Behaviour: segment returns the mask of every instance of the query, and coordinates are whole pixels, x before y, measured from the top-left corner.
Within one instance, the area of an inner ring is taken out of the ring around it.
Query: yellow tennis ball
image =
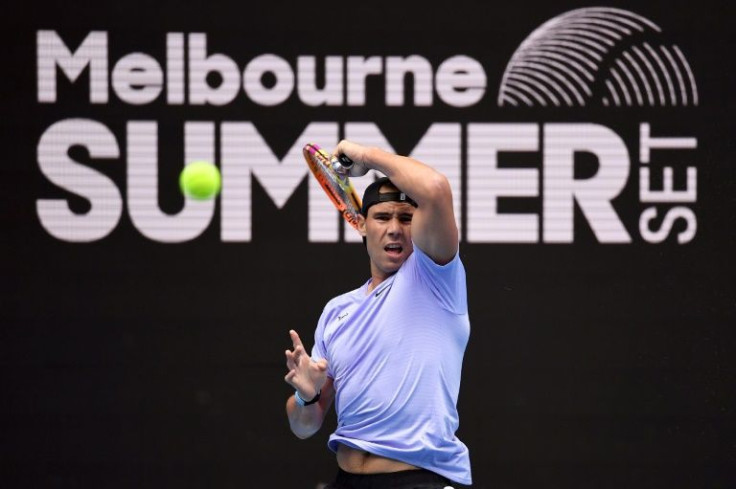
[[[214,198],[219,192],[221,188],[221,176],[217,167],[209,162],[203,161],[196,161],[186,165],[180,174],[179,181],[180,187],[183,194],[197,200],[206,200]]]

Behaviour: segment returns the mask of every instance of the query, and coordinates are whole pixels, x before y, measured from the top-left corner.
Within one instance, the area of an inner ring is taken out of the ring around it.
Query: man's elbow
[[[430,196],[433,200],[438,199],[443,200],[452,201],[452,193],[451,186],[447,178],[443,174],[437,173],[432,177],[424,181],[426,195]]]
[[[299,423],[291,423],[290,428],[292,432],[297,438],[302,439],[306,439],[312,436],[319,431],[321,425],[306,425]]]

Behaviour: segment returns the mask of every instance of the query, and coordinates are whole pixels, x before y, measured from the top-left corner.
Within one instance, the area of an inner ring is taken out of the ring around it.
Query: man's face
[[[361,221],[361,231],[366,239],[366,246],[371,262],[371,269],[373,275],[383,279],[396,272],[413,251],[413,247],[411,239],[411,222],[415,208],[409,204],[401,202],[383,202],[374,205],[369,208],[367,217]]]

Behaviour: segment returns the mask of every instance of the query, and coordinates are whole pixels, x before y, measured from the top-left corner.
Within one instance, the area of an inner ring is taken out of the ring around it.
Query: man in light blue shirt
[[[331,404],[335,404],[339,425],[328,441],[329,448],[336,453],[339,471],[329,489],[426,487],[442,489],[451,483],[472,484],[468,448],[454,435],[459,425],[457,407],[463,357],[469,334],[465,272],[458,251],[459,240],[449,183],[443,175],[417,160],[342,140],[333,154],[348,156],[354,163],[348,171],[351,176],[362,176],[371,168],[388,176],[371,184],[364,193],[360,225],[370,260],[371,278],[361,287],[332,299],[324,309],[317,326],[312,353],[308,355],[296,331],[290,331],[294,350],[286,350],[287,370],[286,381],[297,390],[285,405],[292,431],[302,439],[318,431]]]

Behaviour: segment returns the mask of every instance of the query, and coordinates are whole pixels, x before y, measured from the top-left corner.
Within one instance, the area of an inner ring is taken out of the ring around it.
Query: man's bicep
[[[459,244],[459,234],[452,207],[442,206],[436,206],[436,208],[424,209],[417,209],[412,220],[412,239],[415,244],[436,263],[442,265],[450,262],[457,252]]]

